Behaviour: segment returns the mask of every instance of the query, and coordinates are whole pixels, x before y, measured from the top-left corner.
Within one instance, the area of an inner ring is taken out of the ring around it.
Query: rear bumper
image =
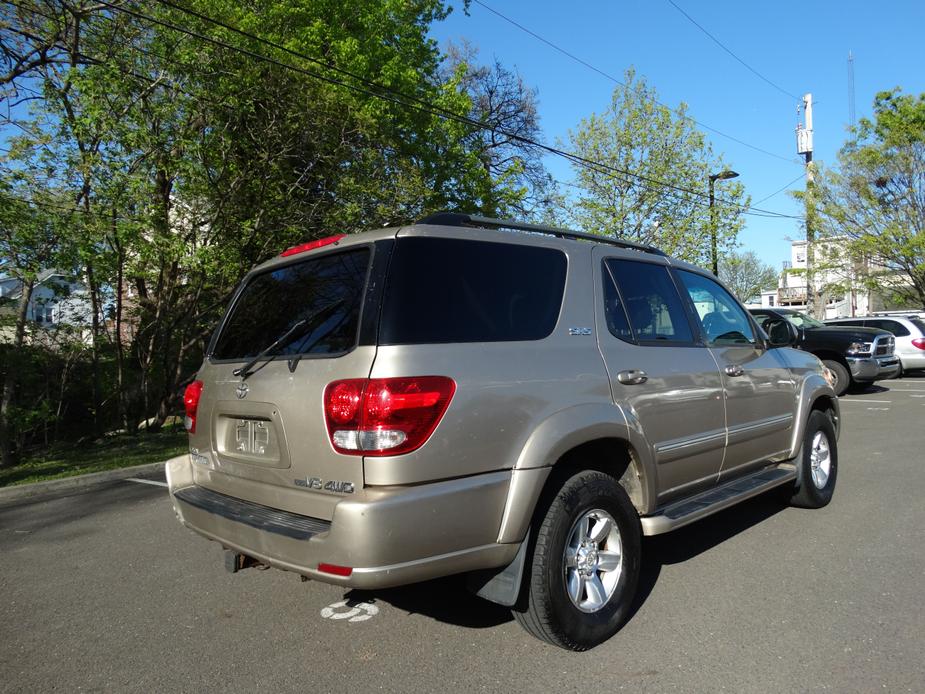
[[[918,353],[904,353],[898,354],[904,370],[910,370],[925,369],[925,352],[920,352]]]
[[[188,461],[181,459],[168,467],[168,481],[174,508],[180,520],[193,531],[271,566],[295,572],[317,580],[353,588],[376,589],[411,583],[460,572],[503,566],[512,560],[520,544],[499,544],[497,540],[511,475],[510,470],[412,487],[362,490],[353,496],[340,499],[330,522],[261,506],[194,485]],[[350,576],[339,576],[318,571],[320,563],[352,568]]]
[[[890,378],[898,373],[900,366],[900,359],[895,355],[880,357],[853,358],[849,357],[847,361],[850,368],[852,379],[858,382],[871,382]]]

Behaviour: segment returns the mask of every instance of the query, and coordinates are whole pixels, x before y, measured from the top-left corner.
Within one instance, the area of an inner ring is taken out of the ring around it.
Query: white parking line
[[[124,482],[125,481],[151,485],[155,486],[164,487],[168,486],[166,482],[136,478],[125,478]]]
[[[925,393],[925,389],[913,389],[901,388],[891,387],[888,389],[892,392],[916,392]]]
[[[865,403],[889,404],[893,401],[880,400],[862,399],[858,399],[854,398],[850,399],[839,398],[839,403],[848,403],[852,402]]]

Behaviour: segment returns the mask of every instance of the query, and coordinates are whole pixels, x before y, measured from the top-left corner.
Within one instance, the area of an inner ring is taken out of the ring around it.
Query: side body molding
[[[583,444],[600,439],[618,439],[627,443],[632,450],[635,464],[644,471],[644,486],[642,496],[646,503],[654,497],[654,480],[648,471],[652,470],[650,449],[637,447],[638,440],[631,432],[623,409],[611,403],[595,403],[575,406],[556,412],[541,423],[529,437],[515,464],[498,538],[499,543],[521,542],[526,535],[538,499],[554,464],[567,452]]]

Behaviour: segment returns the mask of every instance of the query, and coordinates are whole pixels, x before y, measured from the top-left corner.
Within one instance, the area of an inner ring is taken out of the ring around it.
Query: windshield
[[[233,306],[211,355],[215,360],[251,360],[278,340],[279,345],[268,352],[268,356],[315,355],[344,353],[356,346],[361,302],[370,255],[369,249],[364,247],[313,258],[258,274],[250,279]]]
[[[794,325],[799,328],[817,328],[826,327],[825,324],[799,311],[794,311],[781,314]]]

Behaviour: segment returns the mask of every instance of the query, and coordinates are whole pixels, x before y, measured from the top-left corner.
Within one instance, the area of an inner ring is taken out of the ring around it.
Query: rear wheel
[[[515,619],[533,636],[563,648],[580,651],[594,647],[616,633],[626,618],[634,596],[639,577],[641,532],[638,516],[626,493],[613,477],[597,471],[581,471],[567,480],[552,500],[543,516],[536,521],[536,538],[522,602],[514,611]]]
[[[840,396],[846,392],[851,383],[851,379],[849,371],[844,365],[837,361],[833,360],[823,360],[823,364],[828,367],[835,377],[835,382],[833,386],[836,395]]]
[[[831,501],[836,481],[838,468],[838,458],[834,426],[830,418],[823,412],[816,410],[811,413],[808,419],[798,463],[798,487],[791,500],[793,505],[805,508],[821,508]]]

